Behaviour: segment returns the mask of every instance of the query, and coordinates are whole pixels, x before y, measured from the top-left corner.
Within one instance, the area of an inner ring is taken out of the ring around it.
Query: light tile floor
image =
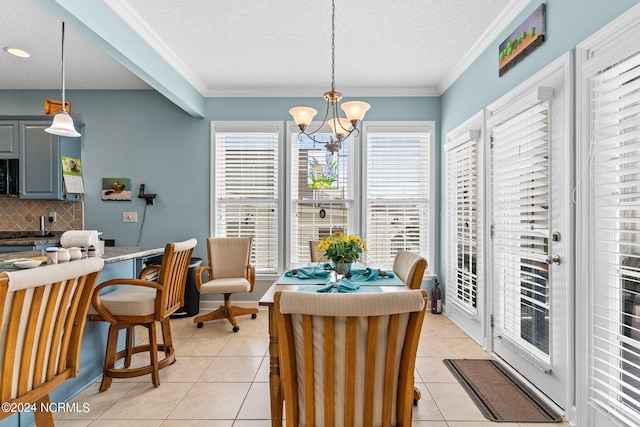
[[[57,427],[114,427],[134,425],[144,427],[270,427],[268,372],[268,325],[267,312],[262,310],[255,321],[248,316],[238,318],[239,332],[233,333],[228,322],[223,320],[208,322],[199,330],[193,322],[193,318],[172,319],[172,334],[176,348],[176,363],[160,371],[161,386],[154,389],[149,375],[128,380],[114,379],[112,386],[105,392],[98,392],[99,382],[93,383],[71,401],[90,406],[87,412],[65,413],[61,412],[54,414]],[[416,365],[416,385],[423,395],[413,413],[413,427],[538,427],[542,424],[493,423],[485,419],[476,406],[442,362],[442,358],[490,358],[487,353],[443,315],[433,315],[428,313],[423,326]],[[139,340],[143,341],[146,330],[140,329]],[[569,427],[567,422],[553,426]],[[145,358],[138,363],[147,363]]]

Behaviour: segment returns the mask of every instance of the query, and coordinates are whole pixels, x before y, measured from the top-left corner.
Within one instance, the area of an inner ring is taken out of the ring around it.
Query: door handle
[[[559,265],[561,264],[561,259],[559,255],[555,255],[553,256],[549,255],[545,260],[548,265],[551,265],[555,263]]]

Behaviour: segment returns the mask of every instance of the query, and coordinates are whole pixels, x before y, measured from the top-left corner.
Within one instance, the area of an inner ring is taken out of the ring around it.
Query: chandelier
[[[326,101],[326,111],[322,122],[316,130],[308,132],[308,128],[317,112],[314,108],[303,106],[292,107],[289,111],[300,130],[298,137],[300,140],[304,135],[317,143],[321,143],[325,144],[326,149],[333,154],[341,149],[342,141],[346,140],[354,131],[359,132],[358,126],[363,119],[366,113],[370,108],[370,104],[360,101],[355,101],[345,102],[340,106],[348,118],[339,117],[338,104],[343,95],[335,90],[335,0],[332,0],[331,54],[331,90],[325,93],[324,97]],[[328,142],[316,139],[314,136],[327,122],[331,128],[333,133]],[[333,118],[328,120],[330,111]]]

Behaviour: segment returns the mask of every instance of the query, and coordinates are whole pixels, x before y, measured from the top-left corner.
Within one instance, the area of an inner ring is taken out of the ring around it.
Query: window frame
[[[361,180],[359,204],[360,208],[360,215],[359,220],[363,239],[367,240],[368,236],[367,223],[367,203],[368,197],[366,176],[368,172],[368,134],[373,133],[427,133],[429,141],[428,154],[428,168],[427,213],[427,252],[420,251],[422,256],[426,258],[428,264],[423,281],[433,277],[433,267],[435,263],[435,242],[436,238],[435,229],[435,204],[436,200],[435,185],[436,154],[435,149],[436,143],[436,128],[435,121],[365,121],[362,125],[361,140],[361,157],[359,162],[361,169],[360,176]],[[392,267],[393,261],[391,258],[388,266],[380,267]]]
[[[603,73],[611,68],[615,68],[627,58],[640,56],[638,46],[640,39],[637,29],[640,24],[640,6],[635,6],[577,45],[576,50],[576,150],[577,182],[575,190],[576,206],[576,283],[584,284],[584,292],[576,292],[576,347],[584,351],[582,357],[576,358],[576,402],[577,424],[588,426],[613,426],[629,422],[626,414],[615,406],[607,407],[601,403],[592,401],[591,389],[595,379],[591,376],[592,366],[592,356],[595,350],[595,339],[593,331],[596,326],[596,311],[595,306],[603,296],[598,291],[608,284],[596,283],[596,268],[592,262],[592,250],[599,245],[593,234],[596,227],[592,207],[596,202],[591,175],[594,161],[593,154],[597,147],[598,141],[593,138],[595,110],[593,109],[592,84]],[[618,292],[623,288],[621,278],[617,289],[610,283],[609,292]],[[618,311],[612,314],[625,314],[618,305]],[[612,322],[616,321],[613,316],[608,318]],[[615,382],[621,379],[610,376]]]
[[[284,162],[283,125],[281,121],[211,121],[210,153],[210,211],[209,236],[216,236],[216,219],[217,211],[216,182],[215,178],[217,170],[216,143],[216,134],[221,133],[253,133],[260,132],[277,134],[277,146],[276,150],[277,160],[275,167],[277,171],[282,171]],[[276,215],[275,240],[279,248],[284,247],[285,241],[283,237],[284,225],[286,221],[282,192],[284,185],[284,173],[278,173],[277,182],[275,183],[278,193],[276,204],[280,214]],[[281,251],[277,249],[275,265],[273,271],[265,271],[257,272],[256,276],[257,280],[275,280],[284,267],[284,258]]]

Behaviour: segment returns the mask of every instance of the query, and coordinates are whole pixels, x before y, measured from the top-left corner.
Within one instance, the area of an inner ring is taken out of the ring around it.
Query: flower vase
[[[335,270],[337,275],[341,278],[350,278],[351,276],[351,270],[352,264],[353,263],[340,261],[336,262],[334,260]]]

